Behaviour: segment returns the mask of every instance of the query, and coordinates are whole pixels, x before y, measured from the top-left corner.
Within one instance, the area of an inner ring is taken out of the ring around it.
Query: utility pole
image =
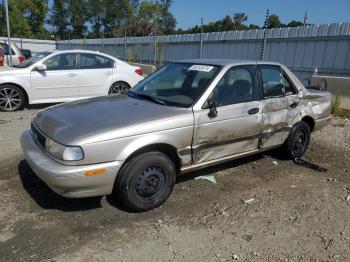
[[[263,43],[261,53],[261,60],[264,60],[265,56],[265,52],[267,40],[267,32],[268,24],[269,14],[269,10],[268,8],[266,14],[266,18],[265,20],[263,30],[264,28]]]
[[[203,23],[204,21],[202,17],[201,19],[201,27],[200,42],[200,59],[202,58],[203,52],[203,43],[204,45],[203,40]]]
[[[9,64],[7,65],[12,66],[12,47],[11,43],[10,26],[9,18],[8,5],[8,0],[4,0],[5,5],[6,19],[7,28],[8,42],[8,48],[10,56]]]

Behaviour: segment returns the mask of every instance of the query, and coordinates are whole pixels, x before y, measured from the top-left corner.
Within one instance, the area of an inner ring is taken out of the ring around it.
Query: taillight
[[[20,56],[19,59],[20,64],[21,63],[25,61],[26,60],[24,56]]]
[[[137,69],[136,68],[135,73],[141,76],[143,75],[143,73],[142,69]]]

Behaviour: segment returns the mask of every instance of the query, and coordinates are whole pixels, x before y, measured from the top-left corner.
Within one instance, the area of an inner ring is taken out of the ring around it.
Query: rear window
[[[4,55],[10,55],[9,49],[9,45],[6,43],[1,43],[4,49]],[[11,48],[12,54],[13,55],[15,55],[16,54],[14,50]]]

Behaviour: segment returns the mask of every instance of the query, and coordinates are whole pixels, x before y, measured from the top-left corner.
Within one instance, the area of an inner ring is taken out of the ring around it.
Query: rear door
[[[209,111],[205,108],[200,111],[194,111],[195,123],[192,150],[193,148],[193,160],[195,164],[202,163],[213,160],[258,150],[258,142],[260,133],[262,129],[262,112],[263,104],[259,100],[257,92],[256,69],[255,65],[247,65],[243,66],[235,66],[228,70],[219,82],[210,97],[217,104],[217,114],[214,118],[208,115]]]
[[[260,76],[263,93],[264,108],[263,113],[263,139],[261,144],[261,148],[267,148],[283,144],[286,139],[287,138],[296,118],[299,113],[298,105],[297,90],[293,85],[292,81],[288,77],[281,67],[276,65],[260,65]]]
[[[80,53],[79,72],[80,78],[79,82],[80,90],[80,97],[84,98],[98,96],[107,95],[108,91],[112,84],[114,69],[115,61],[107,57],[101,55],[90,53]]]
[[[79,98],[79,76],[77,68],[77,60],[76,53],[65,53],[63,54],[59,54],[52,57],[43,62],[46,66],[48,70],[42,71],[38,71],[33,69],[31,73],[31,79],[32,89],[34,94],[35,100],[44,100],[48,102],[57,102],[73,100]]]

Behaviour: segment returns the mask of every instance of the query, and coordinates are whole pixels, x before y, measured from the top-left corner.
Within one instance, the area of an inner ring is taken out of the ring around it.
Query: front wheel
[[[288,159],[292,159],[299,158],[303,156],[307,150],[310,142],[310,128],[309,126],[306,122],[302,121],[296,124],[295,124],[291,131],[291,132],[284,145],[283,148],[288,158]]]
[[[3,85],[1,86],[0,87],[0,111],[16,111],[20,110],[24,107],[25,101],[25,96],[22,90],[16,86],[8,85]]]
[[[176,178],[176,171],[173,163],[165,154],[158,152],[148,152],[139,155],[133,158],[126,163],[118,175],[114,189],[122,205],[132,212],[144,212],[155,208],[161,205],[170,195],[174,186]]]
[[[128,92],[130,88],[130,87],[127,83],[123,82],[117,82],[113,84],[110,88],[108,94],[116,94],[114,95],[120,94],[124,94],[128,93]]]

